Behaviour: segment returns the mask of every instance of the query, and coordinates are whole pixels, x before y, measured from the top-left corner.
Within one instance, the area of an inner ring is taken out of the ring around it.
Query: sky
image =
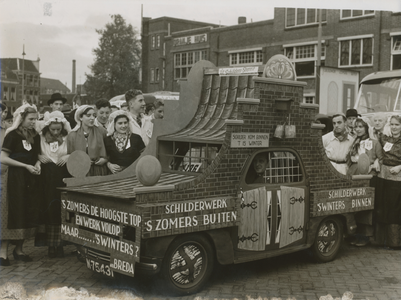
[[[40,77],[58,79],[70,89],[72,80],[72,60],[76,59],[76,84],[83,84],[86,78],[85,74],[90,74],[90,66],[94,61],[93,49],[98,48],[99,35],[95,29],[104,29],[106,24],[111,22],[111,14],[119,14],[140,33],[141,21],[141,4],[143,4],[143,16],[153,18],[165,16],[225,25],[233,25],[237,24],[239,16],[246,16],[247,22],[274,19],[274,6],[289,7],[334,8],[367,9],[401,11],[401,0],[339,0],[335,1],[311,0],[283,0],[279,1],[265,0],[163,0],[31,0],[0,0],[0,58],[18,57],[22,58],[23,44],[25,48],[25,59],[34,60],[40,57]]]

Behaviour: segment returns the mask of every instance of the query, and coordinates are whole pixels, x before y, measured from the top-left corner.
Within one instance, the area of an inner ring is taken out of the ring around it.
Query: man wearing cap
[[[352,146],[354,139],[348,132],[346,126],[347,118],[343,113],[339,113],[334,115],[332,120],[333,126],[333,131],[326,134],[322,137],[323,145],[325,149],[327,156],[334,167],[337,171],[346,176],[348,168],[346,160],[347,155],[351,146]]]
[[[354,129],[355,120],[359,117],[361,117],[360,113],[359,115],[356,109],[348,109],[346,112],[346,119],[347,117],[346,127],[349,134],[354,138],[356,137],[356,133]]]
[[[63,104],[64,105],[67,101],[67,99],[62,97],[63,96],[59,93],[55,93],[53,94],[52,94],[50,99],[48,100],[48,104],[52,109],[52,111],[62,111]]]

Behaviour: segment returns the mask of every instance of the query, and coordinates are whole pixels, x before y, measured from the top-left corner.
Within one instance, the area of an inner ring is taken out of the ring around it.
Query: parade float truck
[[[81,177],[65,179],[67,185],[62,194],[62,239],[76,244],[88,268],[96,272],[113,277],[118,273],[130,276],[161,275],[165,288],[176,294],[194,293],[204,286],[217,263],[223,265],[243,263],[273,257],[309,248],[318,262],[332,261],[340,250],[344,235],[353,233],[356,229],[355,213],[374,208],[374,188],[369,186],[370,175],[346,176],[336,171],[326,156],[322,141],[322,124],[315,124],[313,120],[318,111],[318,105],[302,103],[304,83],[297,81],[295,71],[286,57],[278,55],[272,57],[265,66],[233,68],[219,68],[207,61],[200,61],[192,68],[187,81],[181,83],[180,100],[165,105],[165,120],[155,120],[152,139],[142,155],[134,164],[118,174],[100,177]],[[261,153],[266,161],[264,174],[256,174],[253,162]],[[82,164],[80,160],[75,160],[75,168]],[[69,161],[69,166],[74,165],[74,160]]]

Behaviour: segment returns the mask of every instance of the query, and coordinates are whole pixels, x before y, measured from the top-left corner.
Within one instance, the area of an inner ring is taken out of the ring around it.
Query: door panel
[[[303,238],[304,234],[305,212],[305,190],[302,188],[280,186],[281,191],[278,191],[278,199],[279,207],[281,211],[281,220],[282,220],[279,224],[279,235],[277,236],[279,240],[279,247],[281,248]],[[276,240],[277,243],[277,237]]]
[[[256,189],[250,190],[242,193],[242,202],[239,210],[240,220],[240,224],[238,228],[238,249],[260,251],[265,250],[266,244],[270,244],[271,232],[271,216],[269,217],[271,210],[271,191],[267,191],[265,187],[261,187]]]

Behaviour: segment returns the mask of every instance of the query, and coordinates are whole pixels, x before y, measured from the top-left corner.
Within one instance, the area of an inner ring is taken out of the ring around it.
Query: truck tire
[[[315,241],[311,249],[313,255],[316,261],[320,263],[325,263],[334,260],[340,250],[343,239],[343,227],[341,222],[338,218],[334,217],[328,217],[323,220],[319,225],[317,231]]]
[[[161,274],[163,278],[163,287],[170,293],[176,295],[185,295],[195,293],[203,287],[212,273],[215,260],[213,248],[207,238],[201,235],[188,235],[184,236],[178,237],[171,244],[168,249],[163,260]]]

